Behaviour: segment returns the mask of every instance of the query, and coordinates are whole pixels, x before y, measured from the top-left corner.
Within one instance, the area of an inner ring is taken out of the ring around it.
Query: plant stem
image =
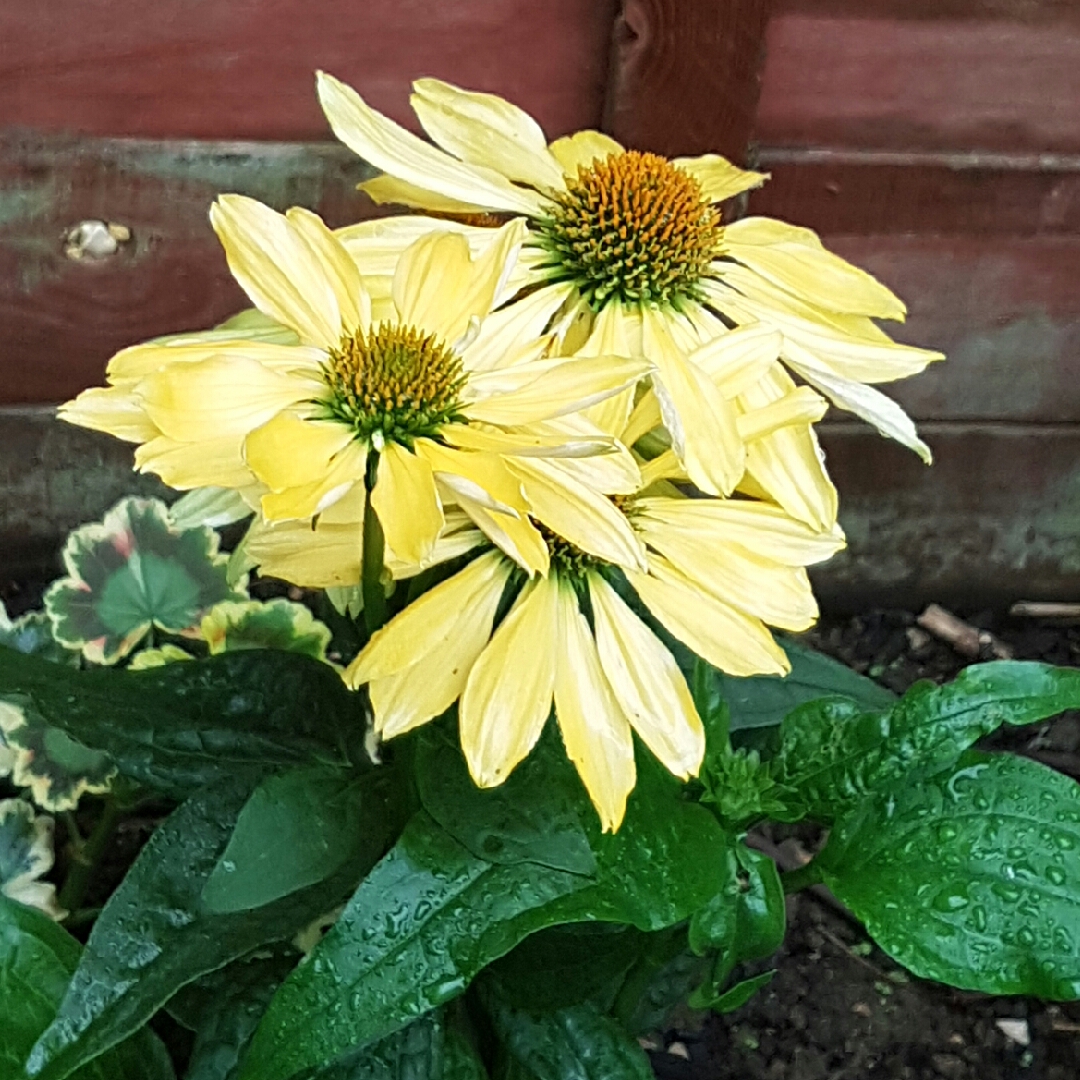
[[[97,869],[122,817],[122,812],[116,800],[109,797],[104,803],[102,813],[89,837],[76,848],[73,861],[58,896],[58,905],[72,912],[82,905]]]
[[[364,512],[362,542],[361,589],[364,607],[364,620],[369,636],[383,626],[387,620],[387,604],[382,582],[384,555],[384,537],[381,525],[372,504],[372,494],[377,476],[378,455],[372,451],[368,456],[367,475],[367,489]]]
[[[781,882],[786,896],[801,890],[821,883],[823,879],[820,868],[814,859],[804,865],[781,875]]]

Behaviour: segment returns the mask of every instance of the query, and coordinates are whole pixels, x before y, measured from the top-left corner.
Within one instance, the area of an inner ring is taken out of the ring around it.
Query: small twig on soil
[[[930,604],[917,619],[918,625],[952,646],[958,653],[976,660],[985,650],[998,659],[1011,659],[1015,656],[1012,648],[987,631],[973,627],[937,604]]]
[[[824,926],[818,925],[815,929],[825,940],[874,973],[878,980],[884,979],[887,973],[883,971],[871,961],[855,951],[838,937],[827,930]]]
[[[1042,618],[1062,618],[1071,619],[1080,618],[1080,603],[1019,601],[1012,605],[1009,611],[1010,616]]]

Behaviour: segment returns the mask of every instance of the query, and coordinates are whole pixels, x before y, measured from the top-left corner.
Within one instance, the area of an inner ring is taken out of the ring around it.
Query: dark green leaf
[[[770,956],[782,943],[786,927],[786,912],[783,890],[775,863],[763,853],[747,847],[740,841],[730,850],[725,861],[725,880],[722,888],[691,919],[689,937],[691,948],[699,954],[715,951],[717,955],[711,977],[690,999],[695,1007],[711,1007],[721,994],[722,987],[737,964]]]
[[[236,828],[202,891],[201,905],[208,914],[225,914],[258,908],[332,876],[348,862],[364,861],[363,848],[370,839],[361,822],[365,811],[358,780],[335,770],[311,767],[268,777],[259,784],[239,815]],[[366,860],[372,864],[381,852],[373,851]]]
[[[826,883],[863,921],[880,947],[917,974],[963,988],[998,994],[1027,994],[1058,1000],[1080,998],[1080,788],[1074,781],[1031,761],[1004,755],[989,757],[972,753],[954,768],[920,784],[875,794],[838,822],[818,860]]]
[[[287,939],[314,919],[342,902],[397,829],[392,808],[388,809],[381,789],[393,776],[369,773],[370,789],[362,797],[366,850],[329,879],[255,910],[219,915],[201,908],[200,897],[223,853],[255,782],[231,779],[194,795],[158,828],[97,920],[83,956],[55,1022],[37,1044],[30,1060],[30,1073],[46,1080],[57,1080],[138,1028],[184,985],[270,941]]]
[[[265,602],[248,600],[220,603],[203,619],[199,630],[209,646],[211,654],[248,649],[272,649],[306,654],[318,660],[326,661],[327,648],[331,640],[331,630],[316,618],[306,606],[280,598]]]
[[[108,753],[124,775],[177,798],[252,765],[342,764],[347,758],[349,734],[362,732],[359,698],[346,689],[337,671],[304,655],[272,651],[250,650],[136,672],[107,668],[77,671],[0,647],[0,695],[19,695],[44,721],[87,746]]]
[[[483,996],[494,1028],[508,1054],[519,1061],[538,1080],[653,1080],[653,1074],[648,1058],[634,1039],[611,1017],[590,1004],[567,1007],[553,1012],[528,1011],[510,1006],[494,992]]]
[[[638,968],[631,972],[616,1004],[616,1012],[623,1025],[631,1034],[640,1035],[666,1027],[673,1010],[685,1004],[691,992],[701,981],[708,967],[708,961],[695,955],[686,948],[686,935],[684,930],[677,935],[652,934]]]
[[[648,936],[633,928],[604,923],[584,923],[553,927],[530,936],[489,968],[490,976],[497,980],[502,998],[514,1007],[526,1007],[545,1012],[589,1001],[609,1010],[628,973],[638,962],[647,945]]]
[[[794,790],[795,799],[809,816],[828,822],[870,793],[914,770],[937,770],[949,764],[981,737],[1004,724],[1028,724],[1080,706],[1080,671],[1031,662],[1002,661],[968,667],[950,684],[939,687],[926,683],[917,684],[889,709],[869,711],[850,701],[829,699],[805,705],[784,719],[782,749],[773,763],[776,779]]]
[[[473,855],[423,813],[410,823],[393,851],[367,876],[339,919],[304,965],[300,966],[278,991],[254,1039],[242,1076],[251,1080],[282,1080],[304,1070],[326,1066],[352,1047],[386,1037],[410,1021],[463,992],[477,971],[521,941],[528,933],[556,921],[546,911],[554,901],[587,887],[589,878],[524,862],[494,864]]]
[[[743,1006],[762,988],[770,982],[776,971],[768,971],[751,978],[738,982],[710,1003],[710,1007],[715,1011],[722,1014],[730,1013]]]
[[[731,710],[731,730],[778,725],[789,712],[806,702],[830,695],[838,695],[855,701],[867,709],[887,708],[896,698],[891,692],[840,663],[816,651],[787,640],[780,642],[791,663],[791,671],[786,677],[764,676],[738,678],[717,673],[721,691]]]
[[[657,930],[684,920],[720,888],[724,833],[707,810],[682,799],[682,788],[646,754],[638,755],[639,780],[618,833],[602,836],[596,816],[555,736],[544,740],[503,786],[486,792],[472,786],[458,748],[440,731],[423,732],[416,752],[420,798],[427,811],[412,822],[393,851],[364,881],[336,926],[278,992],[257,1034],[243,1076],[256,1080],[279,1080],[307,1068],[325,1066],[348,1048],[384,1037],[419,1015],[462,992],[479,971],[535,931],[557,924],[589,920],[629,923],[643,930]]]
[[[359,1051],[349,1055],[339,1063],[309,1075],[311,1080],[486,1080],[486,1072],[472,1043],[447,1011],[439,1008],[428,1013],[401,1030]]]
[[[232,1080],[237,1075],[241,1059],[264,1011],[274,992],[300,958],[293,949],[279,948],[240,960],[206,976],[181,990],[170,1006],[171,1013],[185,1016],[196,1036],[184,1080]]]
[[[43,914],[0,896],[0,1076],[0,1080],[22,1080],[24,1059],[38,1037],[52,1019],[79,958],[80,946],[70,935]],[[149,1031],[144,1030],[73,1075],[75,1080],[172,1080],[173,1072],[165,1048]]]
[[[0,645],[28,655],[36,655],[43,659],[74,666],[80,664],[80,652],[61,645],[54,637],[51,620],[44,611],[30,612],[13,621],[9,619],[4,606],[0,602]]]

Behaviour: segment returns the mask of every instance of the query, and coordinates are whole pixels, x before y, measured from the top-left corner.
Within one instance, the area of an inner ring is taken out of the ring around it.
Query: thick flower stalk
[[[499,228],[483,254],[474,258],[464,238],[449,231],[428,232],[401,252],[377,315],[358,266],[316,215],[296,208],[283,215],[249,198],[223,195],[210,215],[234,275],[264,317],[243,319],[230,328],[149,343],[119,352],[108,365],[109,387],[88,390],[60,410],[65,419],[137,442],[136,463],[180,490],[208,486],[239,491],[260,514],[263,527],[290,522],[348,525],[356,552],[366,506],[375,512],[391,560],[420,567],[437,559],[450,505],[471,520],[527,572],[547,572],[548,551],[508,462],[515,458],[606,454],[621,468],[634,464],[613,439],[583,419],[559,420],[633,386],[647,367],[631,358],[599,357],[589,364],[558,358],[537,359],[537,342],[518,344],[499,333],[485,334],[483,321],[497,302],[526,230],[520,221]],[[327,577],[327,566],[306,566],[300,556],[299,578]]]
[[[498,786],[534,746],[553,707],[562,737],[607,830],[619,827],[635,777],[632,731],[676,777],[686,778],[697,773],[704,750],[704,732],[684,679],[672,655],[615,585],[622,581],[663,628],[713,666],[734,675],[785,674],[790,665],[767,627],[804,631],[818,615],[805,567],[831,557],[844,543],[840,530],[816,531],[773,505],[748,499],[687,498],[647,466],[635,489],[609,498],[610,516],[591,530],[575,530],[575,519],[567,514],[563,532],[547,531],[552,563],[548,576],[529,582],[506,556],[490,549],[409,606],[376,635],[345,673],[352,686],[368,685],[376,730],[384,739],[400,735],[458,705],[461,743],[473,777],[480,786]],[[580,463],[515,463],[530,501],[543,506],[552,473]],[[519,589],[508,614],[497,626],[495,620],[509,589]],[[757,417],[761,431],[770,421]]]
[[[324,73],[317,78],[320,101],[337,137],[385,174],[363,185],[374,199],[457,219],[459,229],[476,247],[485,244],[483,226],[512,217],[528,223],[526,246],[512,281],[519,291],[500,315],[524,336],[551,335],[564,353],[645,357],[651,365],[651,386],[675,452],[690,479],[706,494],[729,494],[745,479],[749,453],[737,430],[737,412],[695,355],[737,327],[757,324],[779,331],[779,357],[790,371],[825,395],[836,406],[853,412],[929,460],[929,452],[906,413],[873,386],[915,374],[942,354],[892,342],[873,319],[903,319],[905,307],[884,285],[825,249],[811,231],[757,216],[723,225],[719,204],[764,182],[766,175],[738,168],[717,155],[672,159],[626,149],[604,134],[585,130],[548,144],[538,124],[523,111],[493,95],[470,93],[434,79],[417,80],[411,104],[435,146],[429,145],[369,107],[355,91]],[[799,447],[773,445],[767,452],[780,478],[775,489],[759,482],[758,487],[810,525],[827,528],[835,518],[836,496],[822,474],[813,432]],[[357,259],[377,265],[431,223],[429,218],[382,219],[343,230],[342,240]],[[787,370],[775,363],[748,392],[759,405],[785,395],[793,386]]]

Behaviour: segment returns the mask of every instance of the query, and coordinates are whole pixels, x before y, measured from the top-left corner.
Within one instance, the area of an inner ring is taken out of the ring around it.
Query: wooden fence
[[[407,124],[410,79],[425,73],[508,96],[536,115],[551,137],[584,126],[600,126],[628,144],[669,154],[720,151],[773,174],[745,209],[812,226],[835,249],[873,272],[904,296],[912,313],[899,338],[946,350],[949,362],[890,390],[917,419],[937,458],[933,469],[842,415],[827,422],[828,463],[839,485],[850,548],[818,576],[825,599],[844,605],[941,600],[998,603],[1019,597],[1080,596],[1080,438],[1080,6],[1067,0],[463,0],[55,0],[0,8],[0,563],[18,567],[55,551],[58,532],[95,513],[131,484],[129,448],[57,425],[46,407],[98,381],[112,351],[151,335],[212,324],[241,306],[205,214],[218,191],[244,191],[278,206],[307,204],[338,225],[374,212],[353,189],[365,166],[332,142],[314,98],[312,71],[320,66],[357,86],[373,104]],[[80,258],[72,230],[82,221],[114,223],[131,234],[106,258]]]

